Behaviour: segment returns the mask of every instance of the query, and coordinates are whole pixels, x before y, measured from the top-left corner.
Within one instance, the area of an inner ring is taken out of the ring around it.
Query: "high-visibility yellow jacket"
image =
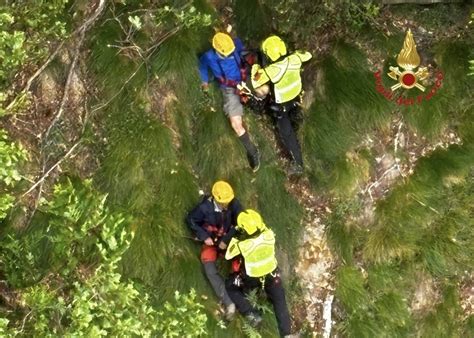
[[[251,75],[252,87],[257,88],[270,81],[274,84],[274,93],[276,103],[284,103],[290,101],[299,95],[302,89],[302,85],[300,71],[303,62],[308,61],[313,56],[308,52],[301,52],[297,51],[277,62],[273,63],[262,69],[257,63],[252,68]]]
[[[275,237],[273,231],[266,228],[256,237],[246,239],[241,241],[234,237],[229,244],[225,257],[228,261],[229,260],[241,254],[243,256],[245,269],[246,274],[251,277],[262,277],[274,271],[277,267],[277,261],[275,255]]]

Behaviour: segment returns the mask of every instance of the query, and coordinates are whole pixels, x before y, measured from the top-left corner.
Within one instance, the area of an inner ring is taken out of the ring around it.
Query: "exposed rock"
[[[460,286],[460,305],[463,311],[465,319],[474,314],[474,273],[466,271],[462,282]]]
[[[413,297],[411,304],[411,308],[414,313],[423,313],[429,309],[430,309],[439,301],[440,297],[439,291],[436,286],[432,277],[427,274],[421,273],[417,278],[418,282]]]
[[[55,109],[57,105],[59,100],[59,96],[62,90],[50,70],[45,70],[38,78],[37,97],[40,98],[42,104],[41,111],[46,112],[46,115],[49,115]]]
[[[300,314],[305,317],[306,323],[314,334],[331,331],[327,317],[323,316],[324,309],[323,304],[333,293],[333,273],[335,264],[335,260],[327,244],[325,233],[325,226],[321,221],[324,215],[331,212],[324,201],[318,199],[313,195],[308,187],[308,182],[303,181],[288,187],[289,190],[293,191],[305,208],[304,227],[302,242],[300,246],[298,263],[295,269],[301,283],[303,291],[303,308],[298,310],[305,313]]]

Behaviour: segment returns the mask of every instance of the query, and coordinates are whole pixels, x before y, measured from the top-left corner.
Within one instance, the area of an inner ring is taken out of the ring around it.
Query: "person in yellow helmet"
[[[203,243],[200,256],[204,271],[215,293],[225,307],[226,315],[227,320],[231,320],[235,312],[235,306],[226,291],[224,281],[217,269],[216,262],[219,255],[223,254],[229,242],[235,233],[235,227],[238,215],[243,209],[238,199],[234,197],[234,192],[230,184],[224,181],[216,181],[212,187],[211,194],[204,196],[203,200],[187,215],[187,223],[189,227],[194,233],[197,239]]]
[[[264,67],[258,64],[252,65],[251,78],[252,85],[258,93],[259,88],[265,88],[265,84],[269,84],[273,103],[269,106],[272,112],[276,123],[278,132],[283,144],[292,157],[292,161],[289,172],[290,175],[301,175],[303,172],[303,159],[300,145],[297,139],[296,132],[298,120],[300,117],[300,95],[302,91],[301,70],[302,64],[311,59],[312,55],[308,52],[297,51],[288,55],[286,44],[280,37],[273,35],[264,40],[261,46],[261,51],[271,62]]]
[[[237,86],[240,82],[245,81],[246,71],[242,59],[242,53],[244,49],[243,43],[237,38],[233,39],[229,34],[220,32],[215,34],[212,40],[212,44],[213,48],[204,53],[199,60],[199,69],[200,77],[202,82],[201,87],[207,93],[210,79],[209,74],[210,71],[219,84],[223,97],[224,105],[223,109],[230,122],[231,126],[239,138],[247,153],[247,158],[251,169],[255,172],[259,169],[260,163],[260,153],[255,145],[252,141],[248,132],[243,125],[243,107],[238,93]]]
[[[279,329],[280,335],[286,337],[291,335],[291,323],[284,290],[275,255],[275,237],[273,231],[266,226],[260,214],[256,210],[248,209],[238,215],[236,228],[237,234],[229,243],[225,256],[227,260],[239,258],[244,265],[232,264],[233,272],[226,282],[227,292],[239,311],[249,322],[253,326],[259,325],[262,319],[258,311],[253,307],[245,296],[251,290],[257,288],[263,288],[272,302]]]

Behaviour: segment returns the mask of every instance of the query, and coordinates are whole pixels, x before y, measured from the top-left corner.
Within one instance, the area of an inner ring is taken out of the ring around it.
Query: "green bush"
[[[21,238],[20,240],[12,235],[7,235],[2,241],[2,252],[0,255],[1,268],[5,273],[7,279],[10,284],[15,287],[22,287],[31,285],[39,281],[43,274],[39,266],[40,265],[39,261],[40,253],[37,249],[40,244],[41,236],[36,233],[32,233]]]
[[[16,1],[9,5],[4,5],[0,6],[0,116],[7,113],[3,106],[8,96],[14,94],[11,89],[10,82],[15,74],[23,67],[30,63],[40,63],[47,55],[51,46],[51,42],[66,37],[68,33],[66,18],[65,13],[65,8],[69,0],[55,0],[49,1],[41,0],[39,1]]]
[[[181,294],[177,291],[176,291],[172,302],[166,302],[158,313],[157,317],[158,323],[158,331],[165,337],[196,337],[205,335],[206,331],[206,326],[207,316],[203,312],[204,306],[198,303],[196,299],[196,292],[192,289],[188,294]]]
[[[27,57],[27,53],[23,45],[25,41],[25,33],[21,31],[7,31],[15,23],[15,18],[4,10],[0,12],[0,58],[1,62],[0,73],[0,83],[4,84],[5,82],[17,68],[23,64]]]
[[[125,217],[118,213],[111,213],[105,206],[106,196],[97,194],[93,189],[91,179],[75,184],[68,178],[66,183],[56,185],[54,191],[54,198],[50,201],[44,203],[42,210],[51,216],[47,229],[45,234],[52,243],[51,258],[51,263],[62,274],[69,275],[81,263],[97,264],[99,262],[104,262],[116,263],[120,258],[122,254],[128,247],[132,238],[132,233],[126,229],[130,222]]]
[[[67,179],[65,183],[56,186],[51,201],[43,203],[41,208],[43,213],[50,216],[46,229],[25,234],[20,240],[11,236],[1,243],[4,249],[0,254],[0,261],[5,263],[5,273],[8,280],[15,287],[20,281],[25,285],[24,277],[33,285],[17,290],[21,306],[17,311],[23,312],[23,319],[13,320],[11,332],[6,330],[9,319],[1,319],[0,330],[9,333],[19,329],[26,335],[39,336],[143,336],[190,337],[202,334],[208,317],[201,311],[203,306],[197,302],[195,290],[183,295],[176,293],[174,301],[162,304],[158,309],[153,307],[148,295],[140,291],[134,283],[123,280],[118,270],[118,265],[124,252],[129,248],[133,234],[129,229],[130,221],[119,213],[111,211],[105,207],[106,197],[94,191],[91,180],[80,182]],[[45,271],[39,271],[41,265],[38,261],[38,247],[37,238],[48,240],[50,244],[42,254],[51,258],[51,263]],[[40,281],[37,277],[40,272],[43,277]]]
[[[27,151],[19,144],[9,141],[7,134],[4,130],[0,129],[0,204],[0,220],[4,219],[7,215],[8,210],[13,206],[14,198],[11,192],[12,187],[22,178],[18,170],[18,167],[21,162],[27,159]]]
[[[379,14],[379,7],[376,1],[366,0],[362,1],[342,0],[338,1],[326,0],[316,2],[311,0],[288,0],[284,1],[278,0],[262,0],[263,4],[272,9],[271,14],[266,14],[274,20],[273,24],[280,34],[288,35],[294,41],[303,44],[307,43],[312,39],[314,34],[319,32],[323,29],[329,27],[331,31],[336,35],[349,35],[359,31],[367,24],[372,24]]]

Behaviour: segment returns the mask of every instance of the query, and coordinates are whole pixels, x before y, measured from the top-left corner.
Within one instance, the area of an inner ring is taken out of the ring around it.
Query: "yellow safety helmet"
[[[287,54],[287,50],[286,46],[284,42],[280,37],[273,35],[264,40],[261,46],[261,48],[264,54],[268,56],[272,61],[274,61],[278,60],[281,56],[285,56]]]
[[[235,45],[233,40],[228,34],[219,32],[215,34],[212,40],[212,45],[215,50],[221,54],[225,56],[229,56],[235,49]]]
[[[262,218],[258,212],[252,209],[248,209],[243,211],[238,215],[237,220],[237,228],[238,230],[242,229],[250,235],[254,234],[256,231],[265,227],[265,225]]]
[[[219,203],[226,204],[230,202],[234,197],[234,192],[230,184],[224,181],[218,181],[216,182],[215,182],[212,188],[212,196],[214,197],[215,201]]]

